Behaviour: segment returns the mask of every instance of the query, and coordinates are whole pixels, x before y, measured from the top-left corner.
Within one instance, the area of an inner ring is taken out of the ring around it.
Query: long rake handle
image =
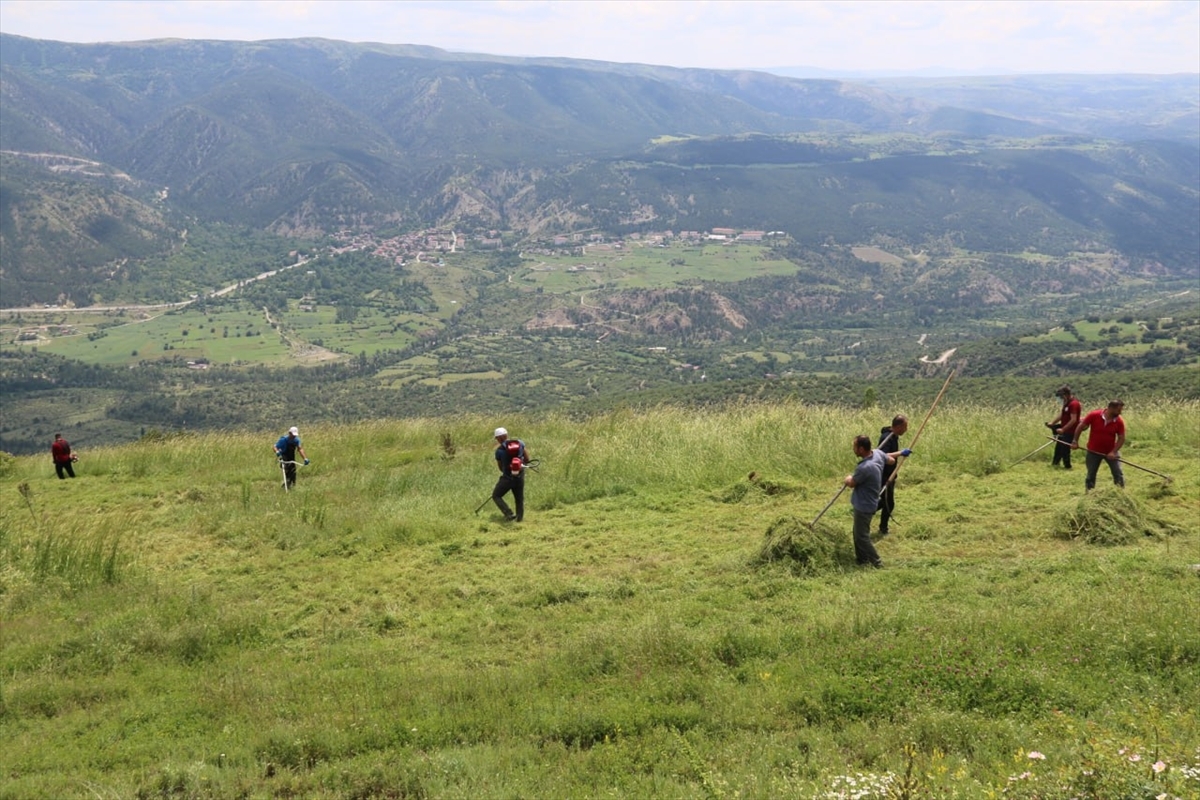
[[[913,438],[911,443],[909,449],[915,448],[929,420],[957,371],[952,369],[950,373]],[[906,459],[902,459],[897,461],[895,469],[888,478],[887,485],[893,484]],[[883,491],[881,490],[880,496],[882,497]]]
[[[816,523],[827,511],[841,495],[847,487],[844,483],[839,490],[809,525],[810,529],[814,527]],[[880,448],[894,436],[894,432],[889,432],[887,436],[880,442]]]
[[[809,525],[810,529],[814,527],[817,522],[837,500],[845,490],[847,488],[844,484],[830,501],[826,505],[817,516]]]
[[[1155,475],[1163,478],[1169,482],[1174,480],[1171,476],[1164,474],[1130,462],[1123,458],[1118,457],[1118,461],[1126,465]]]
[[[1131,462],[1118,456],[1117,461],[1128,466],[1150,473],[1163,478],[1168,481],[1173,481],[1173,478],[1170,476]],[[1053,441],[1058,441],[1051,437]]]

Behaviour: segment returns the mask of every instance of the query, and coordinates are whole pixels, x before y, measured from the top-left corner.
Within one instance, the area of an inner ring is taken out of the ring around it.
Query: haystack
[[[763,544],[757,558],[758,563],[787,562],[797,574],[813,575],[842,570],[854,566],[855,560],[850,534],[821,524],[811,527],[809,523],[792,516],[787,516],[774,521],[765,534]]]
[[[1071,509],[1060,512],[1052,532],[1059,538],[1082,540],[1090,544],[1109,546],[1129,544],[1144,536],[1158,534],[1161,526],[1158,522],[1147,517],[1136,499],[1124,490],[1113,487],[1104,487],[1088,493]]]

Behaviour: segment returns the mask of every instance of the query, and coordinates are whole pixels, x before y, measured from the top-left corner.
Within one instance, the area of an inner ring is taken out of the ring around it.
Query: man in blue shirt
[[[284,485],[285,491],[295,486],[297,470],[296,457],[297,452],[306,466],[310,462],[301,445],[297,427],[293,427],[275,443],[275,452],[283,466],[284,474]]]
[[[870,436],[861,435],[854,438],[853,449],[860,460],[853,473],[844,479],[845,486],[852,488],[851,503],[853,511],[853,540],[857,564],[870,565],[876,568],[883,566],[870,537],[871,521],[880,503],[883,469],[887,465],[896,463],[894,456],[872,447]],[[906,457],[912,453],[906,449],[899,453]]]

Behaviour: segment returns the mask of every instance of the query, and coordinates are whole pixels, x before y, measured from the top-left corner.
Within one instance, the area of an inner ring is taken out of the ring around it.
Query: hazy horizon
[[[315,37],[353,42],[424,45],[453,52],[522,57],[572,58],[693,68],[750,69],[802,76],[920,76],[1057,74],[1200,74],[1200,2],[1189,0],[1014,0],[1010,2],[947,2],[927,1],[787,2],[779,0],[644,1],[622,0],[562,2],[545,0],[364,2],[360,0],[289,2],[266,0],[0,0],[0,31],[33,38],[72,42],[126,42],[168,38],[248,41]]]

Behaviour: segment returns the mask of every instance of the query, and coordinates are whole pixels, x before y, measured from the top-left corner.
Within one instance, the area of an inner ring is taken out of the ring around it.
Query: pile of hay
[[[745,481],[741,481],[729,487],[715,497],[718,501],[729,504],[742,502],[753,497],[787,495],[796,495],[802,499],[807,497],[803,487],[797,484],[766,478],[755,472],[751,472]]]
[[[1177,533],[1178,526],[1155,519],[1144,512],[1136,499],[1125,491],[1115,487],[1105,487],[1090,492],[1080,499],[1074,508],[1061,512],[1055,522],[1053,532],[1056,537],[1067,539],[1079,539],[1088,543],[1103,546],[1112,546],[1130,544],[1145,536],[1170,535]]]
[[[765,532],[763,544],[756,560],[760,564],[786,561],[796,574],[815,575],[851,568],[856,564],[850,533],[819,524],[811,528],[808,523],[788,515],[777,520]]]

